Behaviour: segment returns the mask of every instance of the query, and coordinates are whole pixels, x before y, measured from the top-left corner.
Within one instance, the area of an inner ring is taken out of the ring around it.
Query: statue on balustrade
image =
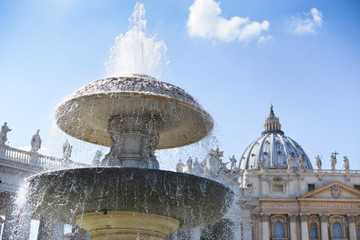
[[[63,157],[65,160],[69,160],[71,156],[72,152],[72,150],[73,146],[70,145],[67,139],[66,141],[63,145]]]
[[[343,163],[344,161],[344,169],[347,171],[350,169],[348,157],[347,159],[347,156],[344,156]]]
[[[185,165],[182,163],[181,159],[180,159],[176,166],[176,171],[178,172],[182,172],[180,173],[184,172],[184,169],[183,169]]]
[[[330,158],[331,164],[331,170],[335,170],[335,167],[337,163],[337,160],[334,154],[332,152],[331,156],[331,160]]]
[[[92,164],[94,166],[100,166],[100,160],[102,155],[102,151],[101,150],[97,150],[94,157]]]
[[[4,124],[1,128],[0,137],[0,144],[3,145],[7,142],[8,138],[7,140],[7,133],[11,131],[13,129],[11,129],[7,126],[7,122],[4,122]]]
[[[197,158],[195,158],[195,161],[194,161],[192,170],[194,174],[200,175],[200,176],[204,173],[203,166],[199,163]]]
[[[233,154],[231,158],[229,158],[229,159],[231,163],[231,168],[229,168],[233,171],[234,171],[236,167],[236,163],[237,161],[234,155]]]
[[[192,169],[193,161],[191,157],[189,157],[189,159],[187,161],[187,173],[191,173],[194,171]]]
[[[31,143],[31,152],[35,153],[38,152],[38,151],[41,147],[42,140],[41,139],[39,133],[40,130],[38,129],[36,133],[32,136]]]
[[[321,170],[322,166],[322,162],[320,157],[318,154],[316,157],[316,164],[318,169]]]

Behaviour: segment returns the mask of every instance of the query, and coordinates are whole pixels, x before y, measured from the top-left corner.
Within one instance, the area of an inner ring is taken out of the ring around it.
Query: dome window
[[[280,151],[278,151],[277,154],[280,155],[283,153]]]
[[[252,152],[251,156],[254,157],[257,155],[253,153]]]
[[[262,153],[265,155],[265,157],[268,153],[266,151]]]

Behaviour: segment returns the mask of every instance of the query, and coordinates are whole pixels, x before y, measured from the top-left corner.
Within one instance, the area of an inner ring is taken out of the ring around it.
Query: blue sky
[[[161,164],[167,168],[174,167],[178,158],[186,160],[190,154],[201,158],[208,147],[219,145],[225,152],[224,161],[234,154],[238,160],[247,146],[260,136],[271,102],[286,134],[300,144],[314,163],[314,156],[320,154],[323,158],[323,167],[328,169],[331,151],[339,152],[337,169],[341,167],[343,155],[348,155],[351,169],[360,169],[357,138],[360,134],[360,27],[360,2],[347,0],[304,0],[300,1],[260,0],[223,1],[219,4],[214,0],[159,1],[145,1],[148,35],[155,34],[167,44],[167,58],[170,62],[169,70],[163,80],[179,86],[197,98],[200,103],[216,120],[215,136],[203,144],[181,150],[176,150],[162,158]],[[12,130],[8,135],[9,145],[15,147],[29,146],[32,135],[39,129],[47,153],[61,157],[61,146],[67,137],[54,130],[51,115],[55,107],[62,99],[87,83],[105,76],[105,63],[116,36],[128,30],[128,21],[136,2],[132,1],[29,0],[25,1],[1,0],[0,5],[0,80],[2,104],[0,114],[0,123],[7,121]],[[73,160],[89,162],[98,147],[85,145],[68,138],[74,146]],[[165,157],[173,162],[166,164]]]

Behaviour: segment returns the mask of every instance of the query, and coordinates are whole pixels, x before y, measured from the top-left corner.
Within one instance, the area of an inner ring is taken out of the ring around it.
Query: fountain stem
[[[159,169],[159,164],[154,154],[157,145],[159,141],[159,134],[157,128],[157,122],[155,116],[143,116],[139,115],[133,116],[128,116],[116,115],[118,116],[113,116],[109,119],[107,129],[111,139],[111,145],[110,152],[105,157],[102,162],[102,165],[107,166],[116,166],[140,168],[144,168]]]

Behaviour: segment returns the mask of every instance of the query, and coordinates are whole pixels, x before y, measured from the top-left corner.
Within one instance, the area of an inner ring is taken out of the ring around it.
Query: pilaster
[[[321,240],[327,240],[329,239],[328,230],[328,221],[329,215],[325,214],[320,214],[321,230]]]
[[[289,214],[290,226],[290,239],[293,240],[297,240],[297,235],[296,222],[298,218],[298,215],[296,214],[291,214],[290,216]]]
[[[301,226],[301,235],[302,239],[309,239],[308,223],[308,219],[309,215],[307,214],[300,214]]]
[[[356,215],[348,214],[347,217],[348,222],[349,226],[349,240],[356,240],[357,238],[355,221],[356,219]]]
[[[270,236],[269,227],[269,216],[270,218],[269,214],[261,214],[260,217],[260,221],[262,228],[262,240],[269,240]]]

